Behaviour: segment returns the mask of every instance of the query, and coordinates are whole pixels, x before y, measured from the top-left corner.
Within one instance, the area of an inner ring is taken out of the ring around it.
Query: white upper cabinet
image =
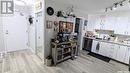
[[[117,20],[115,26],[115,34],[120,34],[127,35],[127,26],[129,21],[129,17],[117,17]]]
[[[112,30],[114,30],[115,34],[130,35],[130,17],[124,16],[118,16],[104,15],[89,15],[88,19],[88,23],[87,30],[90,31],[95,31],[95,29]]]
[[[93,15],[89,15],[88,18],[88,20],[87,31],[94,31],[94,28],[96,24],[96,22],[98,18],[97,17]]]
[[[104,25],[104,29],[109,30],[114,30],[116,21],[117,21],[115,17],[107,16],[106,17],[105,24]]]
[[[101,18],[99,17],[98,16],[95,20],[95,24],[94,29],[101,29]]]
[[[127,28],[127,33],[126,31],[127,35],[130,35],[130,18],[129,16],[129,21],[128,22],[126,30]]]

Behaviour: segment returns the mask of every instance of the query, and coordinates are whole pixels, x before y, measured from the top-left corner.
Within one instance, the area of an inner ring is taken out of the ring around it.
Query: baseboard
[[[0,52],[0,59],[4,58],[4,57],[6,54],[6,52]]]
[[[34,49],[30,47],[29,48],[32,53],[36,53]]]

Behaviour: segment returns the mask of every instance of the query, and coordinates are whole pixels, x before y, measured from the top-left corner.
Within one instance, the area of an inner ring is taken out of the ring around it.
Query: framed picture
[[[60,21],[59,24],[59,32],[70,33],[73,31],[73,23],[71,22]]]
[[[51,21],[46,21],[46,28],[48,29],[52,29],[53,25],[53,22]]]

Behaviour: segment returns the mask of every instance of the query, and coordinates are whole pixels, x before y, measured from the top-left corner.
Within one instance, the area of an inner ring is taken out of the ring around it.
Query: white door
[[[3,53],[5,51],[4,44],[4,37],[3,30],[2,17],[0,17],[0,53]]]
[[[43,32],[44,32],[43,29],[44,31],[43,27],[44,29],[43,22],[43,16],[42,12],[38,12],[40,13],[36,13],[36,24],[35,22],[36,28],[36,54],[41,58],[39,59],[43,59],[44,55],[43,48],[44,47],[43,44],[43,37],[44,39]]]
[[[6,48],[7,52],[15,51],[20,50],[27,49],[27,21],[25,16],[20,16],[20,14],[15,14],[14,16],[6,17],[3,18],[3,23],[5,26],[4,25],[4,30],[5,36],[4,36],[6,41],[5,44],[6,44]]]

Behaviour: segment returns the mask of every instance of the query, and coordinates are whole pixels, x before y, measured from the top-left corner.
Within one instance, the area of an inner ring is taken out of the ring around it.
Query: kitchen
[[[121,63],[127,64],[127,65],[129,64],[130,52],[130,28],[129,30],[130,24],[130,20],[129,11],[122,11],[122,7],[125,8],[124,9],[128,7],[124,5],[126,4],[122,4],[125,6],[122,6],[116,9],[111,10],[111,9],[105,13],[98,14],[94,14],[88,15],[88,23],[87,32],[85,34],[84,39],[83,50],[86,50],[90,52],[90,54],[96,57],[106,61],[107,62],[109,62],[111,59]],[[97,56],[98,55],[100,56]]]

